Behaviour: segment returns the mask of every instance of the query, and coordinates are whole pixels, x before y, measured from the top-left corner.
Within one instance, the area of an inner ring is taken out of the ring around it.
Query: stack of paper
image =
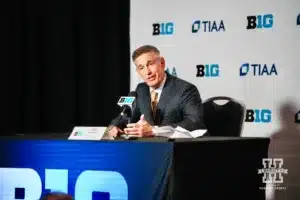
[[[162,127],[154,127],[154,132],[155,136],[165,137],[170,138],[175,138],[173,139],[180,138],[195,138],[203,136],[207,131],[208,130],[202,129],[191,131],[191,132],[183,128],[178,126],[179,127],[174,128],[169,126],[164,126]]]

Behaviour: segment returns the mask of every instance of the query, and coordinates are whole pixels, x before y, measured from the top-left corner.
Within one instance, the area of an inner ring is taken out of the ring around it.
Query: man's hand
[[[104,139],[113,139],[119,135],[119,134],[123,134],[125,132],[123,131],[117,127],[115,126],[109,126],[107,131],[105,132]]]
[[[125,134],[131,135],[135,135],[139,137],[152,137],[153,135],[153,130],[151,125],[144,119],[144,115],[141,115],[140,120],[136,123],[129,124],[128,123],[127,128],[124,129]]]

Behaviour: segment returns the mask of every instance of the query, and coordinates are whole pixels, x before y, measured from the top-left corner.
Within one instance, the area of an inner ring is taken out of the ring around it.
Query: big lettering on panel
[[[90,200],[99,199],[106,200],[151,199],[160,198],[164,191],[164,187],[159,187],[164,185],[167,172],[172,160],[172,143],[115,142],[85,141],[59,141],[51,140],[47,141],[39,140],[0,140],[0,200],[29,200],[38,199],[44,194],[48,192],[61,192],[71,194],[77,200]]]

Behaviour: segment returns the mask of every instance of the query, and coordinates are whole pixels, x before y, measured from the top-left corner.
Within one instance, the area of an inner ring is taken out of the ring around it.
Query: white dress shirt
[[[153,90],[158,93],[157,102],[159,102],[160,97],[165,84],[166,79],[167,75],[165,74],[164,78],[160,86],[157,88],[156,89],[149,87],[150,93],[150,95]]]

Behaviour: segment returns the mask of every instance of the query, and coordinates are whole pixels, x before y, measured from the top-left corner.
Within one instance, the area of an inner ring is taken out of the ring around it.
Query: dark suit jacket
[[[151,105],[151,101],[149,87],[145,83],[141,83],[137,85],[136,91],[138,95],[135,106],[133,107],[133,111],[131,119],[131,124],[139,121],[141,114],[144,114],[145,118],[150,125],[165,126],[170,126],[175,127],[179,126],[186,129],[190,131],[198,129],[205,128],[203,122],[203,114],[202,101],[199,93],[197,89],[193,84],[171,75],[167,73],[167,78],[163,89],[157,106],[156,117],[154,118],[152,114]],[[122,129],[126,127],[126,122],[117,118],[110,123],[117,126]]]

